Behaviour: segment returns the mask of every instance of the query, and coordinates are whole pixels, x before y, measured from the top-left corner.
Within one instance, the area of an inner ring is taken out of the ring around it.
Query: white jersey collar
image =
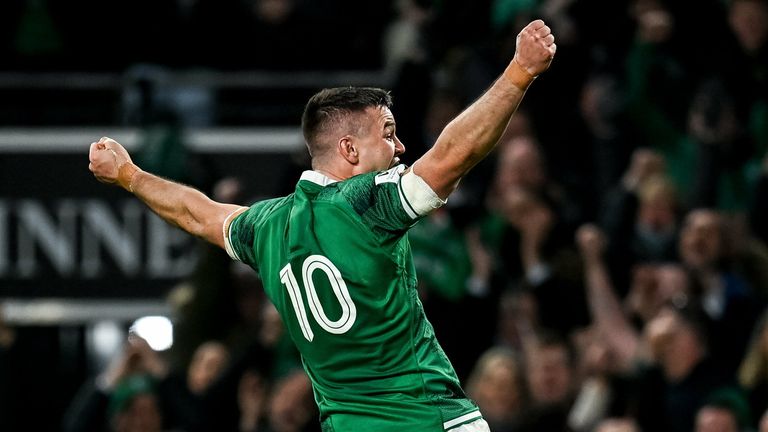
[[[304,180],[312,182],[321,186],[326,186],[337,182],[337,180],[334,180],[319,172],[310,170],[307,170],[302,173],[300,180]]]

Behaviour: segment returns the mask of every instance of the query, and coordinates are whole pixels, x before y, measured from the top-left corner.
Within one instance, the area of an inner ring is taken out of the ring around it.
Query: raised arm
[[[89,155],[89,169],[100,182],[119,185],[139,198],[153,211],[166,221],[191,234],[224,248],[224,224],[228,216],[247,209],[238,205],[220,203],[212,200],[201,192],[191,187],[170,181],[141,170],[134,164],[125,148],[116,141],[105,137],[91,144]]]
[[[584,275],[589,307],[593,323],[601,334],[605,337],[609,345],[617,355],[621,367],[630,367],[638,352],[639,336],[632,327],[615,292],[608,270],[602,256],[604,252],[606,240],[603,233],[595,225],[587,224],[580,227],[577,232],[576,239],[584,264]]]
[[[535,20],[527,25],[517,36],[516,50],[513,58],[503,73],[483,95],[448,124],[440,135],[432,148],[413,164],[413,171],[421,177],[444,200],[457,186],[461,178],[493,149],[525,94],[526,90],[535,77],[548,68],[556,51],[556,46],[550,28],[541,20]]]

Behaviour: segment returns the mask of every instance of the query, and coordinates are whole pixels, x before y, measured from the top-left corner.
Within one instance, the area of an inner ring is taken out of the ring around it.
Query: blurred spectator
[[[492,431],[497,432],[514,432],[522,414],[528,405],[528,396],[524,383],[522,367],[514,352],[506,348],[495,347],[488,350],[480,356],[467,381],[467,395],[477,403]]]
[[[424,39],[425,23],[431,19],[430,3],[422,0],[395,0],[394,5],[397,12],[396,17],[388,24],[383,38],[384,46],[384,66],[386,71],[394,72],[400,70],[403,64],[410,62],[417,63],[427,62],[429,53]]]
[[[188,277],[172,289],[168,300],[175,311],[174,334],[174,343],[169,353],[172,368],[176,370],[184,370],[188,368],[194,352],[202,343],[211,340],[219,340],[231,347],[247,345],[253,337],[252,328],[257,328],[263,296],[259,279],[252,272],[244,271],[230,260],[224,251],[195,238],[195,247],[199,248],[200,256],[196,266]],[[213,188],[213,198],[224,202],[243,202],[242,185],[238,179],[224,178],[218,181]]]
[[[628,56],[628,88],[630,112],[639,130],[645,131],[644,141],[663,154],[684,206],[708,206],[735,211],[744,211],[749,201],[748,194],[754,181],[750,173],[751,160],[756,156],[753,143],[745,133],[749,106],[739,77],[732,75],[733,71],[704,59],[685,45],[691,35],[685,31],[688,27],[700,28],[707,22],[706,39],[714,47],[720,47],[730,60],[735,47],[723,17],[722,5],[715,1],[706,1],[696,7],[701,8],[702,16],[701,22],[691,20],[684,7],[676,2],[649,0],[638,0],[634,9],[638,30],[637,41]]]
[[[152,379],[148,375],[138,374],[125,377],[115,386],[110,397],[107,412],[111,431],[120,432],[159,432],[163,429],[162,425],[163,417]]]
[[[199,395],[203,394],[215,379],[217,379],[229,361],[229,351],[225,345],[217,341],[208,341],[199,346],[194,354],[187,373],[187,385],[190,391],[194,394]]]
[[[433,70],[436,66],[431,62],[421,39],[423,24],[431,12],[425,6],[414,0],[398,0],[397,4],[402,5],[402,18],[392,23],[385,37],[392,46],[386,47],[385,59],[387,63],[383,72],[390,83],[392,99],[397,102],[393,109],[396,116],[409,119],[408,123],[398,127],[398,134],[409,150],[403,156],[403,163],[411,164],[432,146],[443,125],[447,124],[457,114],[463,106],[455,106],[440,92],[437,74]],[[435,130],[431,130],[433,121],[436,117],[440,118]],[[446,104],[434,103],[438,99]],[[448,118],[442,118],[447,114]]]
[[[724,388],[713,393],[708,399],[704,406],[699,409],[696,416],[696,425],[695,432],[745,432],[751,430],[751,416],[747,401],[737,388]]]
[[[687,134],[696,145],[697,158],[696,169],[691,178],[695,179],[689,199],[688,204],[692,206],[714,207],[732,212],[743,213],[752,199],[751,195],[755,180],[754,172],[760,156],[755,147],[755,142],[748,133],[748,102],[741,100],[735,89],[722,79],[711,78],[702,81],[696,89],[691,101],[687,123]]]
[[[624,301],[624,307],[628,317],[636,328],[641,328],[657,314],[669,301],[691,295],[693,282],[690,274],[682,265],[676,262],[655,264],[638,264],[633,270],[629,291]]]
[[[638,147],[640,135],[636,132],[627,112],[626,92],[616,71],[595,71],[585,80],[579,100],[579,109],[589,134],[594,171],[596,204],[602,203],[607,195],[622,178],[623,170],[629,163],[632,151]],[[595,218],[601,215],[591,213],[588,217]]]
[[[193,430],[201,424],[203,415],[186,382],[171,375],[166,361],[148,345],[144,339],[132,334],[122,352],[115,356],[110,367],[95,379],[84,383],[66,413],[62,429],[69,432],[84,431],[155,431],[179,428],[183,430]]]
[[[269,421],[269,395],[275,383],[294,373],[301,368],[301,361],[296,349],[285,330],[276,308],[270,302],[261,301],[250,306],[257,313],[251,326],[239,329],[249,335],[244,334],[233,343],[232,355],[227,367],[202,395],[202,408],[205,413],[204,423],[200,430],[247,431],[266,428]]]
[[[594,225],[586,224],[577,231],[576,241],[581,253],[584,269],[585,286],[593,329],[605,345],[602,348],[612,355],[613,371],[629,371],[639,355],[639,335],[625,313],[618,296],[615,290],[603,257],[606,241],[604,234]]]
[[[564,431],[570,430],[567,425],[568,414],[572,406],[576,382],[574,353],[569,343],[556,334],[544,331],[538,334],[535,342],[526,348],[525,357],[525,381],[530,393],[530,406],[524,413],[519,430],[527,432]]]
[[[759,428],[759,432],[768,432],[768,411],[767,409],[760,419]]]
[[[256,371],[248,370],[243,373],[238,384],[237,397],[237,404],[239,412],[238,432],[256,431],[263,427],[266,420],[266,403],[268,396],[267,381]]]
[[[621,365],[617,362],[618,357],[596,328],[587,327],[574,335],[578,361],[574,402],[568,416],[568,426],[575,431],[592,432],[602,420],[610,415],[614,397],[614,390],[612,386],[612,376],[622,371]]]
[[[584,299],[572,285],[578,282],[577,270],[572,266],[575,255],[571,234],[575,222],[574,211],[562,192],[547,173],[538,148],[530,135],[512,136],[498,148],[497,166],[488,199],[489,216],[483,221],[483,240],[495,258],[493,283],[503,289],[529,289],[537,302],[539,324],[543,327],[556,330],[564,334],[585,321]]]
[[[760,319],[755,326],[751,334],[751,338],[745,355],[738,369],[738,381],[747,394],[752,413],[759,415],[765,411],[768,406],[768,310],[764,310]]]
[[[753,97],[749,121],[749,130],[752,136],[756,140],[757,156],[764,155],[768,147],[768,93],[768,3],[764,0],[733,0],[728,3],[728,22],[741,50],[745,64],[743,69],[745,73],[740,74],[739,79],[743,80],[743,84]]]
[[[525,347],[531,344],[536,338],[535,333],[540,328],[536,300],[530,292],[517,290],[505,290],[500,296],[498,307],[498,319],[496,331],[496,345],[510,349],[519,356],[523,355]]]
[[[671,432],[693,430],[696,412],[705,402],[710,393],[722,387],[733,383],[713,362],[708,350],[707,337],[709,326],[707,315],[696,303],[683,297],[675,299],[666,306],[645,326],[643,337],[650,361],[637,372],[633,394],[634,400],[630,404],[642,429],[663,432]]]
[[[595,432],[641,432],[635,421],[630,418],[610,418],[604,420],[599,424],[595,430]]]
[[[629,285],[633,267],[646,263],[655,263],[675,260],[677,256],[677,238],[682,211],[676,188],[666,175],[665,162],[664,157],[656,151],[646,148],[639,148],[634,151],[629,165],[620,182],[616,183],[606,195],[598,219],[607,236],[607,249],[606,258],[619,295],[623,297],[627,294],[626,290]]]
[[[489,186],[490,201],[489,205],[493,208],[503,205],[504,194],[511,189],[521,189],[530,193],[546,203],[556,214],[566,228],[572,230],[581,218],[581,211],[579,207],[551,175],[548,169],[546,160],[540,146],[533,135],[525,133],[518,135],[509,129],[505,134],[506,138],[501,141],[496,151],[495,159],[497,163],[493,181]]]
[[[449,356],[460,379],[465,379],[482,352],[492,345],[496,324],[498,292],[491,292],[490,279],[494,259],[480,241],[479,230],[474,226],[467,227],[466,210],[461,204],[459,193],[456,201],[431,213],[409,231],[415,266],[419,274],[419,291],[423,306],[441,341],[441,345]],[[477,318],[468,322],[456,321],[455,316],[460,313],[468,313]],[[476,336],[469,340],[464,336],[469,333]],[[438,243],[434,242],[435,237],[442,240]]]
[[[710,209],[696,209],[686,215],[680,236],[679,251],[682,262],[693,276],[692,296],[698,301],[714,324],[709,337],[712,352],[723,371],[735,371],[744,355],[751,331],[762,308],[762,303],[750,284],[733,266],[734,258],[731,254],[728,226],[720,213]]]
[[[319,415],[313,397],[311,382],[303,370],[298,369],[278,381],[272,391],[269,398],[268,409],[269,426],[267,430],[271,432],[320,432]]]

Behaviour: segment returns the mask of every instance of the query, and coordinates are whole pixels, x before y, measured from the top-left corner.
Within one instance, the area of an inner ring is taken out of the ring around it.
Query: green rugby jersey
[[[267,295],[279,311],[286,328],[301,353],[305,369],[311,379],[324,431],[443,431],[481,418],[477,406],[465,396],[453,368],[436,339],[431,325],[426,318],[416,290],[417,282],[407,231],[420,217],[404,191],[401,173],[406,168],[402,165],[383,172],[359,175],[337,183],[315,171],[303,173],[294,193],[285,197],[258,202],[232,220],[226,241],[228,252],[235,258],[248,264],[259,272]]]

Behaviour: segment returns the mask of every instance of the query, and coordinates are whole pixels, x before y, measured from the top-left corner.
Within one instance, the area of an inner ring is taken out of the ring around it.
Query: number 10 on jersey
[[[322,255],[312,255],[303,260],[301,275],[304,288],[311,313],[318,325],[329,333],[336,334],[346,333],[352,326],[356,319],[356,308],[349,294],[346,283],[343,279],[339,270],[328,258]],[[310,325],[299,285],[290,262],[280,272],[280,281],[285,285],[298,320],[299,325],[305,338],[311,342],[315,337]],[[328,279],[331,288],[341,308],[341,317],[334,321],[327,316],[320,301],[313,279],[313,275],[316,270],[322,271]]]

